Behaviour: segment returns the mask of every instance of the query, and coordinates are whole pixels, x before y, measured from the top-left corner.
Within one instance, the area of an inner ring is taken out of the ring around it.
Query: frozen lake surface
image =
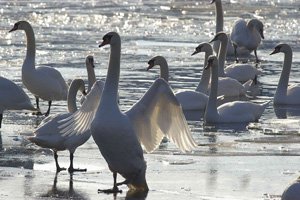
[[[50,65],[59,70],[67,81],[79,77],[86,80],[85,56],[91,55],[95,57],[97,78],[104,80],[106,74],[109,52],[108,48],[99,49],[97,44],[105,33],[112,31],[118,31],[122,38],[122,52],[120,86],[119,88],[121,109],[126,110],[138,100],[160,74],[158,69],[147,72],[147,61],[154,56],[161,55],[167,59],[170,69],[170,84],[175,91],[182,89],[196,89],[202,73],[204,54],[191,56],[197,44],[211,40],[215,33],[215,6],[206,1],[141,1],[137,0],[121,1],[45,1],[0,1],[0,75],[8,78],[21,85],[21,68],[26,52],[26,41],[24,31],[8,32],[18,20],[28,20],[32,25],[35,32],[37,52],[36,59],[37,65]],[[299,177],[300,161],[300,107],[275,108],[270,103],[258,123],[218,126],[204,126],[200,113],[192,113],[195,120],[188,120],[193,134],[199,146],[193,153],[183,154],[172,144],[167,144],[151,154],[144,155],[148,164],[147,179],[150,190],[146,199],[279,199],[285,188]],[[0,172],[0,199],[55,199],[72,197],[74,199],[115,199],[111,195],[97,194],[97,188],[106,188],[112,186],[112,176],[92,139],[75,152],[74,166],[87,167],[87,173],[75,173],[72,178],[65,172],[59,173],[55,184],[55,166],[51,151],[37,147],[25,139],[36,128],[43,118],[23,112],[6,111],[1,131]],[[253,89],[255,96],[249,93],[251,101],[261,102],[273,99],[282,68],[283,54],[269,55],[278,43],[288,43],[293,49],[293,63],[290,78],[290,83],[299,83],[300,71],[300,2],[296,0],[265,0],[261,1],[251,0],[232,1],[223,0],[225,31],[230,31],[232,22],[240,17],[247,18],[258,17],[265,25],[265,38],[258,50],[258,55],[262,62],[258,67],[264,72],[258,78],[258,86]],[[53,102],[51,114],[67,112],[66,102]],[[68,152],[59,152],[61,166],[69,166]],[[133,199],[125,196],[127,188],[123,187],[124,193],[117,196],[116,199]],[[41,110],[46,112],[47,102],[41,101]],[[25,89],[34,104],[33,95]]]

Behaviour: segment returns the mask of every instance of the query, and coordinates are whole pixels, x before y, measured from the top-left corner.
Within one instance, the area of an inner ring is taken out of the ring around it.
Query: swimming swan
[[[274,50],[270,55],[272,55],[280,52],[284,53],[284,58],[283,67],[279,81],[274,97],[274,101],[273,101],[275,105],[279,105],[283,104],[290,105],[299,105],[300,103],[300,84],[296,84],[290,85],[288,84],[289,80],[289,78],[292,62],[292,51],[291,47],[287,44],[280,44],[276,46]]]
[[[18,30],[24,30],[26,34],[27,40],[27,50],[26,57],[23,63],[22,68],[22,81],[26,88],[36,97],[37,110],[40,110],[39,105],[39,98],[48,101],[48,110],[44,115],[49,116],[51,104],[53,100],[66,100],[68,92],[68,87],[60,72],[55,69],[51,67],[45,66],[35,67],[35,52],[36,54],[35,39],[34,32],[30,24],[26,21],[20,21],[15,23],[13,28],[8,32],[12,32]]]
[[[211,3],[211,4],[215,3],[216,21],[216,30],[215,34],[217,34],[219,32],[224,31],[224,21],[222,4],[221,0],[212,0]],[[230,34],[228,34],[228,43],[226,57],[231,56],[229,57],[235,56],[234,51],[234,49],[232,43],[230,39]],[[247,57],[250,53],[251,52],[243,47],[238,47],[237,49],[237,53],[240,55],[247,55]],[[213,48],[215,53],[218,53],[219,49],[219,45],[220,45],[218,41],[215,41],[213,44]]]
[[[218,81],[219,88],[218,92],[218,96],[234,97],[239,96],[244,96],[249,88],[252,82],[251,80],[247,81],[246,83],[242,84],[238,81],[229,77],[220,77]],[[206,94],[209,94],[210,90],[210,82],[209,84],[210,78],[210,74],[209,70],[203,70],[202,73],[201,79],[197,87],[196,91],[202,92]],[[205,52],[205,57],[204,66],[206,66],[207,60],[210,55],[212,55],[213,50],[210,44],[206,43],[201,43],[196,47],[194,52],[191,54],[193,55],[197,54],[201,52]]]
[[[223,104],[217,108],[217,97],[218,83],[217,85],[218,77],[218,61],[217,57],[213,55],[209,57],[207,67],[205,68],[211,68],[211,90],[207,107],[204,116],[204,121],[206,124],[213,123],[245,123],[258,121],[267,106],[270,102],[266,102],[262,104],[256,104],[252,102],[244,101],[235,101]]]
[[[130,189],[147,192],[148,188],[145,176],[146,170],[146,163],[144,159],[142,145],[145,151],[150,152],[154,151],[159,145],[162,139],[165,135],[178,146],[181,150],[186,151],[192,150],[196,145],[193,139],[179,103],[173,93],[167,82],[160,78],[156,80],[142,98],[126,112],[121,111],[117,102],[118,87],[120,70],[121,37],[115,32],[109,32],[103,38],[103,42],[98,46],[101,47],[109,44],[111,48],[108,70],[105,84],[101,100],[98,107],[91,106],[82,108],[73,114],[73,118],[63,123],[61,127],[63,132],[68,135],[79,134],[87,129],[91,130],[94,140],[98,146],[101,153],[107,162],[109,167],[113,174],[114,183],[112,189],[98,191],[114,193],[120,192],[117,186],[123,184],[127,184]],[[124,177],[125,181],[117,184],[117,172]],[[95,115],[92,113],[96,113],[94,119],[84,120],[90,115]]]
[[[263,24],[260,20],[256,19],[252,19],[247,22],[243,19],[240,19],[235,22],[233,27],[231,31],[230,37],[234,47],[236,60],[238,62],[237,50],[235,50],[239,47],[243,47],[249,50],[250,51],[254,51],[254,52],[256,59],[256,63],[260,62],[259,61],[257,54],[257,49],[261,42],[261,38],[264,39],[264,33],[263,35],[264,28]]]
[[[33,105],[32,105],[28,96],[21,87],[17,85],[12,81],[3,77],[0,77],[0,129],[1,127],[3,116],[3,112],[6,110],[30,110],[34,111],[36,110]]]
[[[223,32],[218,32],[215,36],[212,41],[216,41],[216,40],[220,41],[221,45],[218,53],[219,65],[219,76],[223,77],[223,76],[232,78],[237,80],[240,82],[245,82],[251,79],[252,80],[256,80],[258,75],[262,72],[259,70],[251,64],[245,63],[235,63],[230,65],[225,68],[225,62],[226,50],[227,50],[226,46],[228,46],[228,38],[227,34]]]
[[[206,94],[196,91],[188,90],[184,90],[186,91],[180,91],[174,94],[181,105],[183,110],[204,110],[206,106],[208,100],[208,96]],[[163,56],[155,56],[148,61],[148,64],[147,71],[151,69],[155,66],[158,65],[160,68],[160,77],[167,81],[168,83],[169,73],[169,69],[168,64],[166,60]]]

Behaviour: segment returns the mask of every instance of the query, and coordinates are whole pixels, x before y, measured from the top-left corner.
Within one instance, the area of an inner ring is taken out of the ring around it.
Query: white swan
[[[208,96],[206,94],[196,91],[188,90],[184,90],[186,91],[180,91],[174,94],[181,105],[183,110],[204,110],[206,106],[208,100]],[[151,69],[155,66],[158,65],[160,68],[160,77],[168,81],[169,75],[169,69],[168,64],[166,60],[163,56],[155,56],[148,61],[148,64],[147,71]]]
[[[258,120],[269,103],[270,102],[266,102],[262,104],[256,104],[252,102],[244,101],[235,101],[223,104],[217,108],[217,99],[218,83],[217,85],[218,77],[218,61],[217,57],[212,55],[208,60],[208,64],[206,68],[211,68],[211,90],[207,107],[204,116],[204,122],[209,124],[210,123],[245,123],[258,121]]]
[[[224,31],[224,21],[222,4],[221,0],[212,0],[211,3],[211,4],[215,3],[216,21],[216,30],[215,34],[217,34],[219,32]],[[228,34],[228,43],[226,57],[231,56],[229,57],[235,56],[234,51],[234,49],[232,43],[230,39],[230,34]],[[243,47],[238,47],[237,49],[237,53],[240,55],[247,55],[247,57],[250,53],[251,52]],[[218,41],[215,41],[213,44],[213,48],[216,54],[219,50],[219,45],[220,45]]]
[[[39,111],[39,98],[48,101],[48,109],[45,115],[49,115],[50,111],[51,104],[53,100],[66,100],[68,92],[68,87],[62,76],[59,71],[51,67],[43,66],[35,68],[35,52],[36,54],[35,39],[34,32],[30,24],[26,21],[20,21],[15,23],[13,28],[9,32],[20,30],[24,30],[26,34],[27,40],[27,50],[26,57],[23,64],[22,69],[22,82],[30,92],[34,95],[36,99],[37,108]]]
[[[216,40],[220,41],[220,48],[218,53],[219,65],[219,76],[223,76],[232,78],[237,80],[241,82],[245,82],[251,79],[252,80],[256,80],[258,75],[262,72],[259,70],[251,64],[245,63],[235,63],[230,65],[225,68],[225,58],[227,49],[226,46],[228,46],[228,38],[227,34],[223,32],[218,32],[215,36],[212,41],[216,41]]]
[[[238,80],[227,77],[220,77],[218,81],[219,88],[218,92],[218,96],[234,97],[239,96],[243,96],[245,95],[247,90],[249,89],[252,82],[251,80],[250,80],[243,84],[241,84]],[[206,94],[209,94],[210,90],[210,83],[209,85],[210,75],[209,70],[203,70],[202,74],[201,79],[197,87],[196,91],[202,92]],[[205,57],[204,66],[206,66],[208,56],[212,55],[213,50],[210,44],[206,43],[201,43],[196,47],[194,53],[191,55],[194,55],[201,52],[205,52]],[[222,44],[221,47],[222,49]]]
[[[21,87],[17,85],[13,82],[10,80],[3,77],[0,77],[0,129],[1,127],[3,116],[3,112],[6,110],[31,110],[35,111],[36,110],[33,105],[32,105],[28,96]]]
[[[273,101],[275,105],[285,104],[288,105],[300,105],[300,84],[294,84],[290,85],[288,84],[289,80],[289,78],[292,62],[292,57],[293,55],[291,47],[287,44],[280,44],[276,46],[274,50],[270,55],[272,55],[280,52],[284,53],[284,58],[283,67],[279,81],[274,97],[274,101]]]
[[[261,38],[264,39],[263,29],[264,29],[263,23],[260,20],[256,19],[252,19],[247,22],[243,19],[238,19],[235,23],[231,31],[230,37],[235,50],[235,54],[236,60],[238,63],[238,58],[236,49],[238,48],[236,47],[243,47],[249,50],[250,51],[254,51],[254,52],[256,59],[257,64],[259,61],[257,54],[257,49],[261,42]]]
[[[126,112],[121,112],[118,105],[117,100],[120,66],[121,40],[119,35],[113,31],[105,35],[102,42],[99,47],[109,44],[111,48],[108,71],[102,97],[98,107],[93,106],[82,108],[73,114],[73,118],[66,122],[61,127],[66,134],[79,134],[87,129],[91,130],[94,139],[113,174],[114,182],[114,187],[110,190],[99,190],[105,192],[119,192],[117,185],[126,184],[132,189],[133,188],[138,191],[143,191],[147,192],[148,188],[145,176],[146,170],[146,163],[144,159],[142,145],[147,152],[151,152],[157,148],[165,135],[178,146],[181,150],[186,151],[192,150],[196,145],[192,137],[187,123],[184,117],[180,104],[179,104],[167,82],[162,79],[157,79],[141,99]],[[117,173],[124,177],[125,181],[120,183],[116,183]],[[90,115],[97,112],[93,120],[84,120]]]

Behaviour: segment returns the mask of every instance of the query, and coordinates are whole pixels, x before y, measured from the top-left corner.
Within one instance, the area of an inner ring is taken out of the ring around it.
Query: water
[[[104,34],[110,31],[118,31],[122,38],[122,52],[120,86],[120,102],[122,110],[126,110],[141,97],[158,75],[159,70],[146,71],[148,61],[152,56],[163,55],[167,60],[170,67],[170,83],[175,92],[180,89],[195,89],[201,77],[204,55],[190,56],[194,49],[199,43],[209,41],[214,36],[215,26],[214,5],[209,4],[210,1],[143,1],[139,0],[121,1],[67,1],[62,2],[52,1],[0,1],[0,15],[2,19],[0,23],[0,75],[9,78],[21,86],[21,68],[25,55],[25,34],[21,31],[7,33],[18,20],[28,20],[32,25],[35,32],[37,53],[35,62],[39,65],[51,65],[60,71],[66,80],[82,77],[86,81],[85,57],[92,54],[95,58],[97,78],[101,79],[105,78],[107,68],[109,48],[98,49],[98,44]],[[204,127],[202,121],[189,121],[194,137],[200,147],[192,154],[197,157],[224,156],[279,156],[299,156],[300,108],[274,108],[271,103],[264,113],[259,122],[239,126]],[[265,24],[265,37],[258,51],[258,55],[262,61],[259,67],[264,73],[258,78],[259,82],[257,97],[250,99],[258,103],[273,98],[282,68],[283,55],[268,56],[279,42],[289,43],[294,51],[292,71],[290,77],[290,82],[299,83],[300,70],[300,20],[299,16],[300,2],[295,0],[271,1],[242,0],[240,1],[223,1],[223,8],[225,12],[225,31],[229,31],[233,21],[239,17],[247,18],[256,17],[260,18]],[[23,135],[29,135],[43,118],[20,112],[9,111],[4,113],[3,127],[1,131],[4,152],[0,155],[5,156],[9,155],[19,160],[16,152],[20,151],[31,158],[31,162],[22,158],[14,167],[38,165],[37,160],[43,163],[52,161],[51,152],[36,153],[35,147],[23,140]],[[171,144],[165,148],[157,150],[154,154],[161,155],[178,154],[178,150]],[[52,114],[66,112],[66,102],[53,102]],[[91,140],[85,148],[98,154],[98,150]],[[45,111],[47,107],[47,102],[41,102],[41,109]],[[34,103],[33,96],[26,90]],[[4,162],[3,166],[12,166]],[[263,193],[256,196],[262,197]],[[67,158],[67,153],[63,155]],[[90,168],[95,169],[95,165]]]

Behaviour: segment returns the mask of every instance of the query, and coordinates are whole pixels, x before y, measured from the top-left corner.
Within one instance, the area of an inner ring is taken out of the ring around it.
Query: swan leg
[[[2,112],[0,115],[0,128],[1,128],[3,116]]]
[[[37,109],[37,112],[33,113],[34,114],[38,115],[42,115],[41,110],[40,112],[39,101],[39,97],[37,96],[35,96]]]
[[[52,102],[53,101],[48,101],[48,109],[46,113],[45,112],[45,116],[48,116],[49,115]]]
[[[98,193],[104,193],[108,194],[113,193],[113,194],[122,193],[122,190],[119,190],[117,186],[120,184],[121,186],[120,182],[118,185],[116,181],[117,179],[117,173],[115,172],[113,172],[114,185],[112,189],[106,189],[104,190],[98,189]]]
[[[88,170],[86,169],[74,169],[73,166],[73,161],[74,155],[73,154],[75,153],[70,153],[70,165],[68,169],[68,172],[71,173],[76,172],[74,171],[85,172]]]
[[[254,52],[256,59],[256,63],[259,63],[260,61],[258,58],[257,54],[257,50],[255,48]]]
[[[237,64],[239,61],[237,55],[237,45],[233,43],[234,50],[234,54],[236,59]]]
[[[66,170],[66,168],[61,168],[58,163],[58,158],[57,151],[54,150],[54,157],[56,165],[56,172],[59,173],[61,171]]]

